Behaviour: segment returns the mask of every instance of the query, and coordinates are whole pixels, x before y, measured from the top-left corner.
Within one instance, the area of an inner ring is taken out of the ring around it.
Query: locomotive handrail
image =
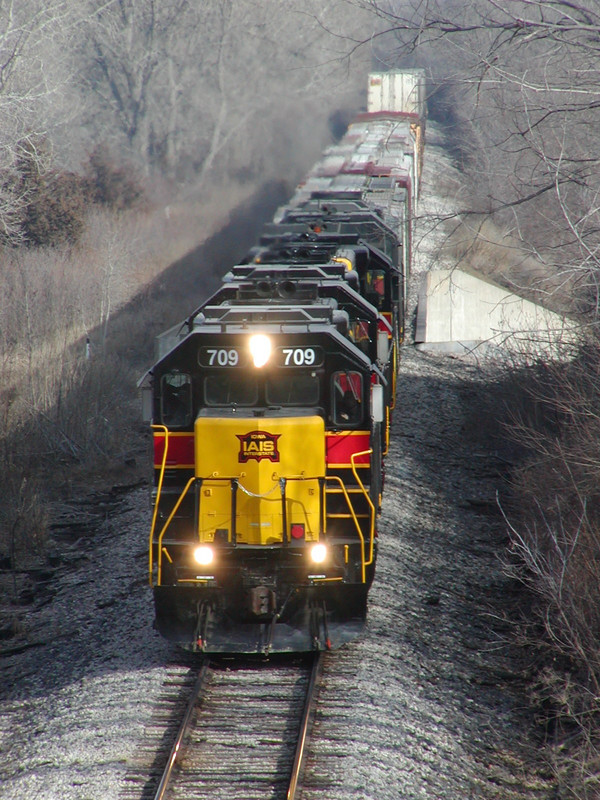
[[[274,480],[273,488],[262,494],[252,492],[240,484],[240,476],[220,476],[212,474],[208,477],[197,480],[228,483],[232,486],[232,533],[229,540],[234,545],[236,541],[235,529],[236,515],[236,510],[235,506],[237,490],[241,489],[246,495],[260,499],[272,494],[278,487],[281,493],[283,526],[282,535],[282,543],[287,544],[287,520],[285,503],[286,499],[285,490],[288,481],[317,481],[321,487],[325,478],[321,475],[309,476],[302,474],[288,477],[280,476]],[[323,491],[320,487],[319,498],[320,496],[319,536],[323,535],[324,525],[324,504]],[[170,518],[165,525],[165,530],[183,497],[182,495]],[[189,489],[189,485],[194,479],[192,478],[186,487],[183,494]],[[198,515],[200,514],[200,505],[202,501],[200,496],[199,500]]]
[[[152,430],[163,431],[165,436],[165,441],[162,462],[160,470],[159,478],[152,519],[149,543],[149,581],[151,587],[153,585],[152,578],[153,561],[152,556],[154,531],[158,514],[159,502],[166,464],[169,440],[169,431],[167,427],[163,425],[154,424],[150,426]]]
[[[352,471],[357,482],[360,486],[371,510],[371,519],[369,536],[370,542],[369,560],[365,562],[365,566],[373,564],[374,544],[375,518],[376,514],[375,507],[356,469],[355,458],[366,455],[373,455],[373,449],[371,449],[351,454],[350,458],[352,467]]]
[[[373,450],[369,449],[351,454],[352,472],[370,508],[369,546],[368,559],[366,552],[366,544],[364,535],[345,485],[339,476],[325,476],[325,481],[332,480],[338,483],[344,496],[360,540],[362,553],[361,562],[362,582],[366,583],[366,567],[373,563],[374,545],[375,507],[358,473],[355,462],[356,458],[366,455],[372,455]],[[157,546],[157,585],[160,585],[162,576],[162,540],[170,524],[192,484],[198,481],[207,480],[228,483],[233,487],[245,489],[239,484],[239,476],[211,476],[205,479],[194,476],[189,479],[162,528],[158,537]],[[165,445],[161,467],[153,516],[150,540],[150,584],[152,587],[152,548],[158,511],[158,507],[167,457],[168,443],[168,429],[161,425],[155,425],[153,429],[165,431]],[[282,490],[282,501],[285,502],[285,483],[289,481],[306,481],[311,480],[322,481],[324,476],[310,476],[300,475],[286,478]],[[282,530],[282,537],[283,544],[287,541],[287,530]],[[274,488],[281,485],[282,477],[274,484]]]
[[[190,478],[174,506],[161,531],[158,538],[158,542],[157,565],[158,569],[157,576],[157,585],[161,585],[162,569],[162,540],[165,533],[183,500],[189,489],[192,483],[196,482],[199,479],[194,476]]]
[[[366,584],[365,542],[364,535],[347,491],[340,476],[334,475],[326,476],[326,480],[333,480],[338,482],[340,486],[356,528],[359,537],[361,542],[361,549],[362,553],[361,560],[362,582]]]
[[[324,495],[325,483],[327,479],[326,476],[307,476],[302,473],[297,476],[291,476],[284,478],[285,484],[290,481],[295,481],[316,480],[319,485],[319,505],[320,509],[319,520],[319,538],[324,537],[325,527],[325,500]],[[285,499],[285,486],[284,484],[282,498]]]
[[[261,494],[259,493],[255,493],[250,490],[246,489],[239,481],[240,480],[236,478],[230,480],[237,480],[238,484],[238,488],[248,496],[259,499],[265,498],[274,492],[278,485],[278,482],[276,481],[271,489]]]
[[[383,453],[384,456],[388,454],[389,450],[390,436],[390,408],[388,404],[386,407],[386,420],[385,443],[385,449]]]
[[[201,479],[205,481],[231,481],[236,480],[238,481],[247,474],[242,472],[238,475],[231,476],[223,475],[212,473]],[[298,475],[286,476],[278,476],[272,479],[276,486],[281,477],[286,479],[284,480],[290,481],[317,480],[324,476],[307,476],[303,473]],[[254,495],[258,497],[263,495]]]

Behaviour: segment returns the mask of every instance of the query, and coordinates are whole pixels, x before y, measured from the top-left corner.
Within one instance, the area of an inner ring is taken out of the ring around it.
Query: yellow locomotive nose
[[[240,417],[230,418],[199,417],[195,423],[195,475],[202,480],[198,517],[200,543],[211,543],[216,537],[241,545],[273,545],[285,542],[318,542],[325,518],[323,485],[325,476],[325,449],[324,420],[319,416],[296,417]]]

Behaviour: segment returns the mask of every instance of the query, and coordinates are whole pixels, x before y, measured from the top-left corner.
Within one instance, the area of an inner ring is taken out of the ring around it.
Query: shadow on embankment
[[[112,316],[105,344],[101,344],[104,332],[99,327],[89,332],[93,355],[86,372],[93,377],[63,396],[60,407],[49,408],[15,432],[7,443],[7,452],[14,454],[13,474],[17,494],[23,479],[41,488],[41,495],[51,498],[50,537],[45,563],[26,555],[27,542],[24,538],[21,557],[13,559],[0,551],[0,579],[3,575],[11,589],[4,596],[0,585],[0,656],[23,658],[23,672],[28,672],[25,662],[36,663],[48,659],[53,684],[67,685],[93,662],[97,666],[103,654],[89,655],[83,634],[78,658],[63,654],[58,639],[54,648],[51,635],[28,635],[20,620],[40,613],[61,616],[61,610],[52,611],[53,599],[63,591],[64,577],[87,570],[107,532],[107,520],[118,518],[123,495],[131,488],[148,481],[152,467],[148,449],[149,427],[141,422],[136,382],[153,361],[155,336],[190,315],[218,286],[222,275],[242,258],[258,238],[261,227],[289,195],[289,187],[279,180],[264,183],[251,197],[232,210],[224,226],[191,251],[167,267],[161,275]],[[112,622],[110,612],[89,608],[89,627],[99,633],[124,624],[119,610]],[[124,631],[124,641],[137,637],[140,624],[150,639],[155,636],[151,628],[151,598],[148,592],[148,617],[131,624],[136,630]],[[66,452],[59,447],[40,457],[40,442],[52,441],[59,429],[71,446]],[[139,560],[139,574],[128,576],[137,593],[145,590],[137,585],[146,582],[147,567],[143,553]],[[102,409],[104,430],[93,429],[87,414],[88,403]],[[86,342],[82,339],[73,346],[74,361],[80,360]],[[100,601],[104,609],[121,606],[108,598]],[[81,417],[81,425],[70,430],[67,425]],[[28,530],[32,526],[23,509],[23,524]],[[124,587],[116,585],[111,591],[122,592]],[[136,532],[132,537],[135,543],[141,539]],[[139,658],[132,651],[132,664]]]

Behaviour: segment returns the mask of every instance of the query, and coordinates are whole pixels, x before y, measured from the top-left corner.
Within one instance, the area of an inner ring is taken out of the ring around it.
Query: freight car
[[[359,116],[339,143],[329,148],[285,207],[280,209],[245,259],[226,274],[221,288],[177,328],[160,337],[157,361],[141,380],[144,416],[152,425],[154,452],[153,510],[149,543],[149,574],[154,596],[156,626],[162,635],[188,649],[207,652],[294,652],[338,647],[357,636],[365,621],[368,591],[374,576],[377,551],[377,521],[383,493],[384,471],[400,346],[403,338],[406,290],[411,258],[411,221],[418,191],[424,134],[423,74],[415,70],[370,75],[369,112]]]

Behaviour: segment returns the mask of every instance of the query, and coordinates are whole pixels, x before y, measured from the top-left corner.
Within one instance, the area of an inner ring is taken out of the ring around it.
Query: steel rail
[[[300,725],[298,741],[296,749],[294,762],[286,800],[295,800],[296,793],[303,771],[306,745],[314,717],[316,706],[316,699],[320,676],[322,671],[322,665],[323,661],[321,653],[317,652],[313,658],[312,670],[307,691],[302,720]]]
[[[192,695],[187,707],[174,744],[157,790],[154,796],[154,800],[161,800],[165,797],[180,750],[191,719],[204,684],[210,671],[210,664],[205,661],[200,671],[193,690]]]

